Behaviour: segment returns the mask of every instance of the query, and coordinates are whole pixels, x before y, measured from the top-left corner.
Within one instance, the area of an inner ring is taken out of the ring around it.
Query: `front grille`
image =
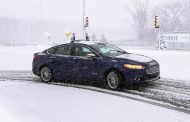
[[[159,65],[157,64],[158,65],[148,66],[146,72],[148,74],[152,74],[160,72],[159,71]]]
[[[159,72],[152,74],[147,74],[146,77],[147,80],[153,79],[159,77]]]

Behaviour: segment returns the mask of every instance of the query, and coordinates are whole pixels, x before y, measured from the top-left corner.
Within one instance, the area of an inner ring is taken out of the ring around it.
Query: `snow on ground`
[[[0,108],[0,113],[1,117],[0,115],[0,121],[5,122],[16,122],[16,120],[11,117],[13,116],[10,116],[7,112],[6,110],[5,112],[5,110],[1,108],[1,105]]]
[[[172,110],[140,102],[128,99],[110,95],[97,92],[68,87],[44,84],[35,82],[11,81],[0,81],[0,104],[3,109],[0,108],[0,113],[4,113],[5,117],[0,117],[0,122],[7,122],[12,121],[13,117],[15,121],[22,122],[84,122],[122,122],[120,121],[129,122],[182,122],[190,122],[190,115]],[[5,116],[12,116],[10,118]]]
[[[10,70],[32,70],[32,63],[33,55],[35,52],[39,52],[50,47],[50,46],[45,45],[47,46],[0,46],[0,70],[5,70],[3,71]]]
[[[122,48],[129,52],[133,53],[142,54],[151,57],[155,59],[160,63],[161,71],[161,77],[175,79],[190,81],[190,74],[189,76],[190,70],[190,63],[189,65],[190,59],[190,52],[174,51],[162,51],[147,49],[131,49],[131,48],[124,45],[118,45]],[[51,46],[44,46],[0,46],[0,70],[31,70],[32,66],[32,63],[33,53],[41,51]]]

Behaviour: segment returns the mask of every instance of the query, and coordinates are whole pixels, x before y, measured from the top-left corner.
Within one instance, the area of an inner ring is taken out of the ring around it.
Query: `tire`
[[[51,82],[53,79],[53,74],[50,68],[49,68],[45,66],[46,67],[43,67],[40,71],[40,77],[43,82]]]
[[[115,70],[108,72],[106,76],[106,79],[107,87],[112,90],[118,90],[122,88],[121,83],[123,79],[123,78],[120,72],[119,72]]]

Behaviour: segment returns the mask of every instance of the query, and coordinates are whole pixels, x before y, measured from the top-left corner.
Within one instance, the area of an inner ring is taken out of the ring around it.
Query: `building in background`
[[[190,50],[190,32],[175,32],[173,33],[162,33],[157,35],[158,37],[159,39],[160,37],[161,42],[165,42],[167,45],[167,49],[182,50]]]

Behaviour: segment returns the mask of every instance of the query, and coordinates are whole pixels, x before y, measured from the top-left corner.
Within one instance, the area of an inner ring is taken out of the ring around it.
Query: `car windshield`
[[[100,53],[107,56],[112,57],[118,56],[124,54],[128,53],[127,52],[111,44],[102,43],[98,43],[96,44],[95,44],[90,45],[98,51],[98,53]]]

